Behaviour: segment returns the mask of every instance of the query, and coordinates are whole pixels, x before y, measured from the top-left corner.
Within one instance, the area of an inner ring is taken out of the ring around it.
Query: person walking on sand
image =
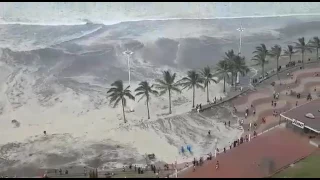
[[[298,101],[296,101],[296,106],[298,106]]]
[[[273,107],[274,105],[274,101],[272,99],[271,104]]]
[[[256,113],[255,109],[253,109],[253,115],[257,114]]]

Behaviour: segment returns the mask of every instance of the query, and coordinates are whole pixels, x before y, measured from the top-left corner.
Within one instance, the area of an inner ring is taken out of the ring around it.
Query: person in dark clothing
[[[224,125],[227,126],[227,122],[224,122]]]
[[[46,131],[43,131],[44,135],[46,135]]]
[[[274,102],[274,107],[276,107],[277,103],[278,102]]]
[[[62,175],[62,169],[60,168],[59,170],[59,174]]]
[[[228,125],[230,128],[230,121],[228,121]]]
[[[66,168],[65,172],[66,176],[68,174],[68,170]]]
[[[224,153],[226,153],[226,148],[224,146]]]
[[[141,170],[139,166],[138,170],[138,174],[141,174]]]
[[[211,135],[211,131],[209,129],[208,133],[209,137]]]

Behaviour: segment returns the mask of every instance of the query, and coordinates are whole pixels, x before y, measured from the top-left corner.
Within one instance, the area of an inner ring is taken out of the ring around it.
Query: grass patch
[[[271,178],[315,178],[320,177],[320,170],[319,166],[320,162],[320,152],[319,154],[318,152],[314,154],[301,161],[286,169],[277,174],[276,174]]]

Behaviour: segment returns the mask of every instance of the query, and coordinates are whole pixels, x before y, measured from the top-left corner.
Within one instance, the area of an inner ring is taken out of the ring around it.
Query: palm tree
[[[207,102],[209,102],[209,90],[208,88],[210,83],[212,82],[217,83],[217,82],[214,78],[214,76],[211,71],[211,69],[209,66],[205,67],[204,68],[201,72],[202,80],[203,78],[204,88],[207,88]]]
[[[181,92],[179,88],[178,87],[179,85],[176,81],[175,83],[176,73],[171,74],[169,71],[163,71],[163,79],[156,79],[156,82],[159,84],[155,84],[155,87],[160,90],[160,94],[158,95],[162,95],[168,92],[169,96],[169,114],[171,114],[172,113],[171,108],[171,93],[172,91]]]
[[[304,37],[300,38],[299,37],[298,42],[295,42],[295,49],[296,49],[301,53],[302,57],[302,63],[304,69],[304,55],[305,51],[307,51],[312,52],[310,47],[308,47],[310,46],[306,44],[305,41]]]
[[[320,46],[320,41],[319,37],[312,37],[314,38],[309,41],[310,46],[316,49],[317,61],[319,60],[319,54],[318,54]]]
[[[216,66],[216,70],[218,74],[220,74],[223,78],[224,82],[224,86],[222,87],[224,87],[223,91],[225,94],[226,90],[226,79],[228,76],[229,69],[229,65],[228,61],[224,60],[220,60],[217,64]]]
[[[235,54],[233,50],[229,50],[229,51],[225,53],[224,61],[225,59],[228,63],[228,69],[231,74],[231,85],[236,84],[236,79],[233,79],[236,77],[237,73],[234,66],[234,59],[236,55]]]
[[[263,79],[265,75],[264,72],[264,66],[267,61],[266,62],[266,58],[269,53],[268,49],[266,48],[265,44],[261,44],[261,45],[256,47],[256,50],[252,53],[255,54],[253,58],[251,59],[258,62],[257,63],[261,65],[262,73],[262,77]]]
[[[276,45],[272,47],[271,46],[271,50],[269,54],[270,56],[276,59],[277,64],[276,68],[277,66],[277,70],[276,71],[278,76],[279,64],[279,57],[281,56],[282,50],[281,46],[277,45]]]
[[[149,120],[150,118],[149,106],[150,96],[151,94],[156,95],[158,95],[158,92],[155,90],[153,90],[153,84],[151,87],[147,81],[143,81],[141,82],[140,82],[138,87],[135,89],[136,95],[137,96],[141,96],[141,97],[138,101],[138,102],[143,98],[145,97],[146,98],[146,102],[148,117]]]
[[[183,89],[187,88],[190,89],[192,88],[193,92],[193,104],[192,106],[194,109],[195,105],[195,88],[202,88],[203,90],[203,86],[200,84],[203,83],[203,79],[201,77],[195,70],[192,70],[187,72],[187,77],[182,78],[179,82],[180,85],[183,86]]]
[[[247,66],[245,61],[245,57],[239,56],[241,55],[236,55],[233,60],[233,68],[236,73],[238,73],[238,72],[243,76],[249,72],[250,70],[248,66]],[[235,84],[235,88],[236,90],[236,86]]]
[[[127,97],[130,99],[135,100],[134,96],[132,95],[130,90],[129,89],[130,86],[128,86],[124,89],[122,80],[118,80],[111,84],[112,87],[108,90],[107,94],[109,94],[110,101],[110,105],[112,103],[114,103],[113,107],[116,107],[119,103],[121,100],[123,115],[125,124],[127,122],[126,119],[125,115],[124,108],[126,105],[126,101],[125,97]]]
[[[294,47],[291,45],[286,46],[289,47],[285,50],[284,51],[284,55],[289,56],[289,62],[291,62],[292,55],[297,52],[294,51]]]

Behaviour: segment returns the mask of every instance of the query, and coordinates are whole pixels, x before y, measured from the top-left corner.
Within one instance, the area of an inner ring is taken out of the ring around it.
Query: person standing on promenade
[[[220,169],[219,168],[219,161],[217,161],[216,164],[216,170]]]

